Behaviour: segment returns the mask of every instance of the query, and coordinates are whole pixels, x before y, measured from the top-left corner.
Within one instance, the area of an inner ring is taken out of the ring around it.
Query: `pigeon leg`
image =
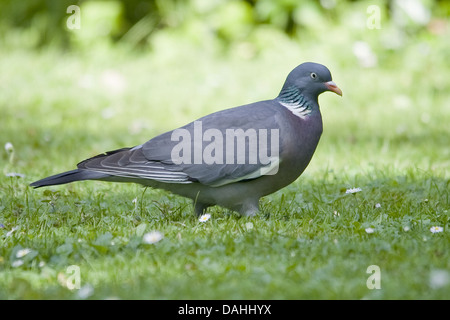
[[[200,216],[204,214],[209,206],[209,205],[201,203],[195,202],[194,203],[194,211],[196,215],[196,216]]]
[[[252,217],[256,215],[259,211],[259,199],[257,199],[253,201],[248,201],[241,206],[237,211],[243,216]]]

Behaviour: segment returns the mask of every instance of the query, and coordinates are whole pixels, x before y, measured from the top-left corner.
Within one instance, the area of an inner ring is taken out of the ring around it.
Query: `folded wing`
[[[209,164],[204,162],[196,163],[193,158],[195,152],[199,152],[203,155],[206,146],[212,142],[204,142],[198,135],[198,125],[201,124],[201,135],[209,129],[214,129],[225,137],[227,129],[242,129],[245,133],[249,128],[259,134],[259,129],[272,130],[270,129],[281,130],[278,124],[277,113],[278,106],[272,101],[264,101],[253,104],[217,112],[200,119],[176,130],[184,130],[189,133],[190,141],[185,141],[191,149],[192,160],[179,163],[174,162],[172,151],[181,141],[173,137],[174,131],[167,132],[158,136],[139,146],[111,151],[86,160],[78,164],[78,168],[131,179],[149,179],[167,183],[190,183],[197,182],[211,186],[220,186],[235,182],[256,179],[266,174],[275,174],[280,162],[279,155],[282,151],[281,141],[279,141],[279,150],[274,154],[270,140],[266,145],[266,150],[261,150],[269,157],[269,161],[263,162],[258,158],[256,163],[249,163],[250,150],[249,139],[245,139],[245,163],[237,163],[237,151],[232,162],[213,163]],[[200,145],[201,150],[197,150]],[[222,151],[226,151],[224,146]]]

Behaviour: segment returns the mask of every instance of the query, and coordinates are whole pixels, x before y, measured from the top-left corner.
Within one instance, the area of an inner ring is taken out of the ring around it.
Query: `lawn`
[[[0,55],[0,169],[0,299],[435,299],[450,299],[450,201],[450,78],[448,28],[445,34],[420,33],[393,50],[375,44],[391,35],[390,28],[345,33],[352,26],[342,25],[328,33],[305,36],[300,42],[263,29],[254,35],[253,43],[272,40],[275,45],[260,50],[244,43],[223,53],[212,50],[207,43],[193,45],[175,33],[167,32],[153,38],[153,50],[141,51],[119,46],[100,45],[91,50],[65,51],[53,46],[30,50],[7,39]],[[261,214],[249,219],[218,207],[209,209],[210,219],[201,223],[194,214],[189,200],[164,192],[130,184],[118,184],[90,181],[33,190],[27,184],[46,176],[75,168],[76,163],[101,152],[139,144],[158,134],[177,127],[211,112],[234,106],[275,97],[289,71],[304,61],[320,62],[328,66],[335,81],[343,91],[343,98],[325,92],[319,99],[324,123],[324,133],[310,165],[297,182],[261,200]],[[353,43],[362,39],[373,45],[378,61],[375,67],[363,67],[354,54]],[[149,241],[150,232],[163,237]]]

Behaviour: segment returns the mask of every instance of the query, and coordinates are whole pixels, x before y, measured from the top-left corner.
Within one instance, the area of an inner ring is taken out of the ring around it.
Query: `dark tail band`
[[[54,185],[64,184],[76,181],[87,180],[95,180],[107,177],[108,175],[101,173],[85,170],[77,169],[73,170],[54,175],[31,183],[30,186],[36,188]]]

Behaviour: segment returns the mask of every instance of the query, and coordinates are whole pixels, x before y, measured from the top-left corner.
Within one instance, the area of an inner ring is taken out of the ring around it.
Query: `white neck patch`
[[[292,102],[286,102],[278,101],[281,105],[285,107],[289,110],[296,116],[302,119],[304,119],[310,114],[312,110],[311,109],[307,103],[300,104]]]

